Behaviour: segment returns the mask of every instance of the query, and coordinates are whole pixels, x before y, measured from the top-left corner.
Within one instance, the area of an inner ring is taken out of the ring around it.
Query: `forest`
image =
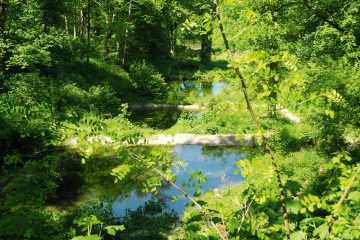
[[[63,240],[103,240],[122,239],[126,240],[285,239],[296,240],[325,239],[360,240],[360,0],[31,0],[0,0],[0,240]]]

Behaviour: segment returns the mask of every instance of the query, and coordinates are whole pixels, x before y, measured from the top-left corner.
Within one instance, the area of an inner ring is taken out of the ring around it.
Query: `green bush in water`
[[[136,62],[130,66],[130,75],[133,88],[134,87],[138,94],[148,99],[163,99],[166,97],[167,89],[167,85],[163,77],[153,66],[149,64],[144,61],[140,62]]]

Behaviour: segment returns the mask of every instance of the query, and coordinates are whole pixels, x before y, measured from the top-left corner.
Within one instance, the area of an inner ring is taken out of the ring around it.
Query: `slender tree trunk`
[[[85,19],[84,15],[84,11],[83,7],[80,11],[80,33],[79,33],[81,37],[84,37],[85,35]]]
[[[74,23],[73,30],[73,38],[75,39],[77,37],[77,33],[76,26]]]
[[[280,191],[280,202],[282,206],[283,213],[284,219],[284,226],[287,239],[290,239],[290,225],[289,218],[286,205],[286,199],[285,190],[281,180],[280,172],[278,168],[274,158],[273,153],[269,144],[266,137],[262,134],[262,139],[264,143],[266,149],[269,154],[270,159],[277,179],[277,183]],[[233,66],[233,68],[241,82],[242,86],[243,93],[246,101],[247,107],[250,113],[257,130],[261,133],[261,126],[259,121],[254,111],[249,97],[245,80],[238,67]],[[216,15],[218,20],[219,26],[228,55],[229,59],[233,61],[233,56],[230,48],[228,40],[225,33],[220,13],[219,4],[219,0],[214,0],[216,11]]]
[[[87,3],[87,9],[88,7],[87,16],[87,64],[89,64],[90,52],[91,47],[90,36],[90,28],[91,12],[91,7],[90,0],[88,0]]]
[[[121,59],[120,58],[119,54],[120,52],[120,42],[118,41],[116,41],[116,50],[118,57],[117,55],[117,60]]]
[[[78,19],[77,11],[78,11],[77,7],[74,3],[73,7],[72,24],[73,24],[72,29],[73,38],[75,39],[77,37],[78,29],[77,30],[78,22],[79,22]]]
[[[0,0],[0,38],[2,34],[3,36],[5,22],[6,16],[6,8],[4,0]],[[5,60],[1,58],[4,56],[0,56],[0,71],[3,72],[4,72],[5,68]],[[0,149],[2,144],[0,141]],[[0,81],[0,87],[2,83]]]
[[[212,24],[210,25],[211,29],[209,31],[204,34],[201,35],[201,44],[200,59],[203,64],[208,64],[211,62],[212,46],[212,37],[213,29]],[[216,12],[216,7],[213,3],[212,10],[212,12],[215,16]],[[203,30],[205,31],[205,27]]]
[[[109,58],[109,42],[111,41],[111,37],[112,33],[108,30],[107,29],[104,35],[104,48],[103,52],[104,56],[103,56],[105,61],[107,61]]]
[[[4,0],[0,0],[0,32],[2,33],[4,29],[3,28],[5,21],[5,4]]]
[[[122,62],[122,66],[125,67],[126,65],[127,58],[128,42],[129,33],[129,29],[130,28],[126,27],[124,43],[123,55]],[[130,23],[132,14],[133,0],[131,0],[129,1],[128,16],[128,23]]]
[[[109,46],[111,39],[112,35],[111,26],[114,22],[115,20],[115,14],[111,13],[113,12],[113,9],[110,9],[106,17],[106,30],[104,36],[104,51],[103,49],[104,55],[104,59],[106,62],[109,58],[109,53],[110,51]],[[109,16],[112,15],[111,21],[109,21]]]
[[[176,32],[175,30],[176,28],[174,23],[172,23],[169,31],[170,41],[170,54],[173,55],[175,54],[176,40]]]
[[[68,35],[69,32],[68,31],[68,21],[67,16],[68,15],[64,14],[64,29]]]

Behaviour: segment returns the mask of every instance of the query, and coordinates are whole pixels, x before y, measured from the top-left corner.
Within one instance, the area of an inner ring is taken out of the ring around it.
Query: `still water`
[[[180,116],[181,112],[181,111],[174,109],[159,109],[153,110],[144,109],[140,110],[133,110],[129,119],[131,122],[139,125],[143,125],[144,124],[150,127],[157,129],[167,129],[171,127],[176,124]]]
[[[181,167],[173,167],[172,170],[178,177],[175,183],[176,185],[181,186],[189,181],[190,173],[198,170],[205,174],[208,182],[202,183],[202,190],[205,192],[217,188],[221,188],[230,185],[239,184],[243,181],[243,177],[239,175],[234,175],[234,171],[236,168],[235,162],[241,159],[245,159],[245,156],[240,152],[235,149],[221,147],[206,147],[195,145],[180,145],[174,147],[173,152],[174,158],[179,158],[188,164],[185,169]],[[176,212],[180,217],[183,213],[186,205],[189,201],[185,197],[174,202],[171,201],[172,196],[181,194],[171,186],[167,185],[160,189],[157,197],[150,194],[141,195],[134,191],[129,198],[125,199],[120,198],[115,200],[113,206],[113,212],[115,216],[122,216],[127,208],[133,210],[152,198],[165,200],[168,206]],[[195,191],[195,188],[191,188],[187,190],[193,195]]]
[[[222,90],[223,88],[227,86],[227,83],[223,81],[215,81],[211,82],[201,81],[174,81],[169,84],[170,86],[170,91],[176,94],[181,94],[184,96],[193,95],[197,97],[214,96],[218,95]]]
[[[206,82],[204,81],[174,81],[169,84],[169,92],[168,101],[175,102],[183,104],[189,104],[188,98],[195,99],[199,99],[205,97],[218,95],[227,85],[227,83],[223,81]],[[132,122],[140,125],[145,124],[150,127],[158,129],[167,129],[174,125],[175,125],[182,112],[174,109],[164,109],[150,110],[142,109],[140,110],[133,110],[129,119]]]
[[[63,206],[69,207],[77,201],[84,204],[92,199],[106,195],[107,202],[111,201],[113,214],[116,218],[124,215],[126,209],[134,210],[141,206],[147,201],[153,199],[157,200],[161,199],[165,201],[169,208],[174,210],[181,217],[188,202],[187,198],[182,198],[174,202],[171,201],[173,196],[180,196],[179,192],[168,184],[165,183],[159,190],[158,194],[154,196],[152,193],[143,193],[138,190],[129,190],[129,194],[124,195],[118,194],[123,191],[121,184],[113,184],[113,178],[110,174],[111,170],[116,164],[111,166],[112,162],[106,164],[98,165],[94,168],[87,169],[85,163],[85,168],[81,171],[92,171],[91,177],[86,177],[86,173],[80,174],[81,178],[76,182],[83,182],[77,186],[67,185],[62,191],[62,195],[66,190],[69,198],[64,202],[54,203]],[[235,162],[246,158],[242,148],[212,147],[206,147],[198,145],[179,145],[172,148],[172,157],[175,159],[180,159],[185,163],[185,168],[177,165],[172,166],[172,170],[178,177],[175,184],[182,187],[182,183],[189,183],[190,173],[197,170],[206,175],[207,182],[202,183],[202,189],[204,193],[216,188],[219,189],[229,185],[239,184],[245,179],[240,175],[233,175],[236,168]],[[195,193],[195,188],[190,187],[186,190],[191,194]],[[102,165],[106,169],[95,169]],[[75,187],[71,191],[69,187]],[[71,182],[74,183],[74,178]]]

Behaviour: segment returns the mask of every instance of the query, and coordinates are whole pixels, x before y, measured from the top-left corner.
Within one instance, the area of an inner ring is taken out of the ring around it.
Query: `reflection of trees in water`
[[[202,90],[203,96],[207,95],[211,95],[212,93],[213,83],[211,82],[203,82],[202,85]]]
[[[133,112],[130,118],[131,121],[137,123],[142,124],[144,123],[151,127],[161,129],[166,129],[172,127],[177,121],[180,116],[180,111],[173,109],[162,109],[160,110],[149,110],[133,111]]]
[[[158,193],[156,197],[157,199],[161,199],[166,202],[170,202],[172,200],[173,194],[169,194],[168,190],[172,189],[172,188],[171,184],[166,181],[163,181],[161,186],[162,187],[158,189]]]
[[[208,159],[212,160],[220,161],[225,164],[226,162],[227,164],[227,159],[229,154],[229,150],[227,148],[223,147],[219,148],[220,147],[205,146],[203,147],[202,148],[202,154],[205,156],[209,156],[210,158]],[[209,158],[205,158],[207,159]]]
[[[179,81],[175,82],[170,83],[171,89],[172,90],[168,92],[168,95],[169,99],[174,100],[183,100],[190,96],[193,97],[198,97],[213,96],[218,94],[222,89],[228,85],[226,82],[222,81]]]
[[[208,156],[212,159],[216,160],[220,159],[222,162],[226,163],[228,158],[230,154],[239,154],[239,153],[241,149],[241,154],[239,155],[239,159],[247,159],[245,158],[251,159],[256,153],[256,152],[248,148],[240,147],[219,147],[207,146],[203,146],[202,149],[202,153],[204,156]]]
[[[61,177],[61,181],[59,182],[59,186],[56,191],[56,196],[50,201],[51,203],[56,202],[72,201],[80,198],[82,193],[81,190],[85,184],[85,180],[81,173],[85,170],[80,160],[80,155],[69,152],[70,153],[64,153],[59,156],[59,173]]]
[[[234,154],[238,154],[239,156],[237,160],[244,159],[253,155],[255,154],[245,148],[233,147],[222,147],[204,146],[202,149],[202,154],[209,157],[205,158],[207,160],[221,161],[225,165],[228,161],[229,155]],[[242,154],[239,155],[240,149],[241,149]]]
[[[168,239],[167,235],[171,230],[175,228],[178,221],[178,217],[176,213],[168,208],[167,204],[163,201],[156,201],[153,199],[148,201],[142,206],[133,211],[127,211],[126,214],[119,223],[125,225],[125,230],[119,233],[120,239],[124,239],[133,240],[137,239],[158,240],[164,240]]]
[[[175,92],[181,95],[186,96],[190,94],[194,94],[195,96],[202,97],[204,96],[212,93],[212,89],[213,85],[212,82],[208,82],[190,81],[184,81],[180,82],[177,82],[173,83],[174,89],[173,87],[174,92]]]
[[[201,82],[193,81],[185,81],[183,82],[182,82],[178,84],[177,85],[176,83],[177,87],[176,91],[180,92],[185,91],[193,91],[195,90],[200,91],[201,89]]]
[[[124,152],[122,158],[114,154],[114,155],[106,157],[97,156],[87,160],[85,164],[81,164],[81,157],[77,154],[69,153],[63,155],[60,168],[62,169],[62,180],[57,192],[57,196],[53,201],[54,204],[62,202],[68,202],[69,205],[72,205],[79,201],[83,201],[85,196],[93,196],[93,198],[99,197],[109,199],[113,199],[117,198],[124,199],[129,197],[135,189],[138,196],[145,196],[147,193],[141,193],[142,187],[142,183],[148,179],[155,176],[151,169],[137,165],[134,165],[130,174],[122,182],[114,183],[114,177],[110,174],[114,168],[128,160]],[[162,159],[168,159],[163,162],[169,166],[172,158],[170,149],[154,147],[134,147],[130,149],[132,152],[150,159],[156,159],[155,156],[162,156]]]
[[[126,162],[131,162],[131,160],[126,158],[125,153],[123,153],[121,158],[116,156],[104,157],[99,157],[88,160],[83,166],[79,158],[75,161],[79,164],[80,170],[75,173],[83,180],[79,192],[80,200],[76,203],[86,204],[97,198],[102,199],[105,204],[111,204],[116,202],[117,205],[121,205],[123,209],[130,204],[132,206],[137,206],[141,204],[146,200],[152,197],[151,193],[146,193],[142,192],[143,187],[142,183],[156,175],[151,168],[145,169],[136,163],[129,176],[123,181],[115,184],[114,179],[110,174],[111,170],[119,164]],[[162,163],[165,163],[163,167],[159,166],[159,168],[163,169],[177,162],[175,154],[171,147],[167,148],[162,146],[156,147],[148,147],[141,146],[137,147],[133,147],[130,151],[145,159],[157,160]],[[192,156],[202,155],[212,166],[212,161],[221,161],[226,164],[230,153],[239,153],[239,148],[210,147],[192,146],[181,148]],[[170,204],[173,196],[181,195],[175,190],[173,190],[171,185],[164,180],[161,187],[158,190],[158,195],[153,198],[160,199]],[[188,173],[184,173],[184,169],[181,163],[179,163],[179,176],[177,184],[182,187],[182,182],[189,183],[189,177]],[[229,176],[225,175],[221,176],[215,175],[217,183],[220,182],[221,187],[229,183],[227,180]],[[190,184],[186,189],[190,194],[194,194],[195,190]],[[174,206],[175,210],[182,204]],[[122,151],[126,152],[129,150],[124,148]],[[67,206],[72,205],[70,200]],[[78,199],[71,198],[73,202]],[[203,190],[208,190],[207,186]],[[133,180],[128,180],[135,177]],[[163,158],[168,159],[164,161]]]

